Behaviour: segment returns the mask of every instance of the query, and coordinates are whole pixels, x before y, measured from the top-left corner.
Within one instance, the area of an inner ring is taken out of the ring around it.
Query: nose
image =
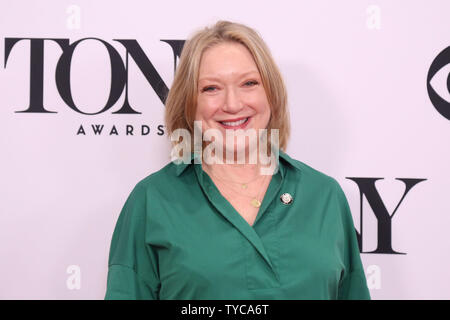
[[[243,108],[243,104],[240,98],[240,96],[236,89],[230,87],[225,90],[225,100],[222,108],[225,112],[234,114],[239,112]]]

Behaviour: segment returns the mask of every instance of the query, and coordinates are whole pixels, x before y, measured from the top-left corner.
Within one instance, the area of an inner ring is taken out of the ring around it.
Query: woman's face
[[[202,56],[199,71],[197,106],[195,120],[202,121],[202,131],[209,129],[218,129],[222,134],[224,143],[226,136],[226,130],[253,129],[258,133],[258,129],[266,129],[271,115],[269,103],[256,65],[250,52],[242,44],[229,42],[216,45],[206,50]],[[245,145],[232,145],[225,148],[236,150]],[[249,148],[246,140],[245,147]]]

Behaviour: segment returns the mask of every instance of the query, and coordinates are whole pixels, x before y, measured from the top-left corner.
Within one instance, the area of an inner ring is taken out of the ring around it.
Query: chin
[[[227,155],[229,154],[233,156],[233,163],[235,163],[235,161],[239,161],[239,163],[243,163],[243,162],[252,164],[256,163],[257,159],[250,159],[249,149],[250,151],[255,150],[257,149],[253,148],[250,150],[249,146],[248,142],[245,143],[236,143],[232,146],[226,146],[224,149],[224,161],[228,159]]]

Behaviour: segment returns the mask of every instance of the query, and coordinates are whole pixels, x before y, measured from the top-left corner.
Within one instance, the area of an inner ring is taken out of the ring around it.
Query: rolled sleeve
[[[107,288],[106,290],[105,299],[158,299],[159,293],[159,282],[157,256],[153,249],[146,241],[146,231],[148,222],[147,205],[147,197],[145,188],[138,184],[133,190],[122,209],[115,227],[111,242],[108,266]]]
[[[344,251],[345,271],[339,284],[338,299],[343,300],[370,300],[370,295],[360,255],[360,251],[352,215],[348,203],[347,199],[342,189],[337,181],[336,182],[337,194],[344,233]]]
[[[355,270],[348,273],[344,278],[339,288],[339,293],[338,300],[370,300],[370,295],[366,284],[366,280],[364,272],[361,268],[360,270]]]
[[[157,293],[152,289],[151,285],[147,284],[136,272],[133,268],[127,266],[117,265],[110,265],[108,272],[108,286],[105,297],[105,300],[157,300]]]

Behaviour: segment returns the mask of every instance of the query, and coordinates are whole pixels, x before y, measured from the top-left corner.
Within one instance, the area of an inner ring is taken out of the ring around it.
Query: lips
[[[224,128],[229,129],[239,129],[243,128],[248,124],[250,117],[245,117],[247,118],[233,119],[232,119],[224,121],[218,121]]]

